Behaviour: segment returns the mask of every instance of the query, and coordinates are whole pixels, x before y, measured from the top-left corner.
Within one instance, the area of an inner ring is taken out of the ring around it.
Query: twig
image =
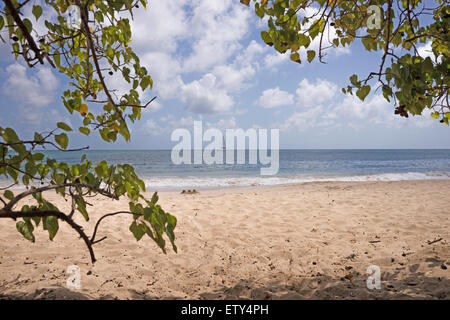
[[[428,241],[428,245],[430,245],[438,242],[444,239],[442,238],[440,238],[432,241]]]

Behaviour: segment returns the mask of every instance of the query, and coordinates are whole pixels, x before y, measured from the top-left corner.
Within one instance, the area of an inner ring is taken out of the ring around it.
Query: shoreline
[[[169,247],[166,256],[147,236],[137,243],[128,229],[131,220],[129,216],[113,216],[99,230],[99,235],[108,238],[94,246],[98,261],[92,266],[84,243],[71,228],[62,223],[54,241],[49,241],[47,233],[40,227],[35,231],[36,241],[33,245],[18,233],[12,220],[0,220],[0,298],[9,299],[261,299],[450,299],[450,211],[447,206],[450,195],[450,180],[415,181],[315,182],[269,187],[235,188],[205,191],[191,195],[184,195],[177,192],[160,192],[160,205],[178,218],[176,233],[177,255]],[[94,206],[89,208],[91,222],[84,222],[80,214],[76,214],[76,220],[90,234],[97,219],[105,213],[128,207],[126,199],[111,201],[99,197],[91,199]],[[381,290],[369,290],[366,286],[367,268],[373,265],[381,267]],[[67,269],[71,265],[78,265],[81,271],[81,289],[73,290],[66,288]],[[64,210],[70,204],[49,193],[48,198]]]
[[[147,192],[173,192],[196,189],[198,191],[238,189],[285,186],[309,183],[357,182],[389,182],[412,181],[450,181],[450,172],[437,172],[431,171],[429,172],[414,172],[392,173],[363,174],[347,175],[340,175],[292,176],[242,176],[238,177],[232,176],[213,177],[205,176],[187,176],[183,177],[177,176],[171,176],[157,177],[155,181],[151,182],[151,177],[141,177],[145,182]],[[171,180],[170,185],[183,184],[179,187],[157,186],[153,188],[151,184],[163,181],[164,180]],[[199,181],[201,183],[209,180],[216,180],[219,182],[226,183],[226,185],[198,185]],[[24,186],[20,184],[11,188],[11,190],[25,190]],[[11,182],[0,180],[0,187],[13,184]],[[273,183],[264,183],[265,179],[267,181],[273,180]],[[253,180],[253,183],[247,180]]]
[[[449,181],[450,183],[450,178],[446,179],[421,179],[399,180],[371,180],[349,181],[332,180],[314,181],[297,182],[277,184],[271,185],[250,185],[240,186],[236,185],[224,187],[225,186],[213,187],[196,187],[189,189],[191,190],[195,189],[199,192],[219,191],[234,190],[263,189],[272,188],[291,187],[295,187],[312,184],[312,185],[316,184],[321,185],[319,184],[348,183],[353,183],[358,184],[383,182],[384,183],[416,182],[425,181],[423,182],[440,181]],[[181,193],[182,188],[174,190],[161,190],[149,191],[147,187],[145,193],[152,195],[155,191],[159,194],[174,194]]]

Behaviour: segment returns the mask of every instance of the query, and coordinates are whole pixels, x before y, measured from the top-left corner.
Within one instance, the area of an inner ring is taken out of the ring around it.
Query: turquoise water
[[[133,165],[151,191],[159,191],[195,188],[199,189],[241,186],[276,185],[292,183],[316,181],[386,181],[440,179],[450,179],[450,150],[279,150],[280,164],[278,174],[273,176],[260,176],[260,165],[245,164],[241,165],[174,165],[171,160],[171,150],[128,151],[93,151],[71,152],[44,151],[47,155],[61,161],[72,163],[79,161],[83,153],[94,162],[105,160],[111,163],[128,163]]]

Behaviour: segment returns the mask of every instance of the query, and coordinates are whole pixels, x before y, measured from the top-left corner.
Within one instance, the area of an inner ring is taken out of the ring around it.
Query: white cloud
[[[317,79],[315,83],[309,83],[308,79],[304,79],[299,83],[299,87],[296,91],[298,100],[297,104],[300,106],[309,107],[315,105],[321,104],[325,102],[329,101],[334,97],[338,90],[338,87],[333,83],[326,80]]]
[[[436,60],[436,57],[433,52],[432,49],[432,42],[430,39],[428,42],[421,46],[417,47],[418,54],[423,58],[430,57],[433,62],[437,61]],[[439,57],[437,62],[440,63],[441,63],[441,57]]]
[[[249,84],[244,82],[255,74],[255,71],[253,67],[249,65],[241,68],[237,68],[229,65],[222,65],[224,66],[219,66],[213,69],[212,73],[216,76],[218,86],[224,89],[231,91],[240,91],[246,88],[248,88]]]
[[[163,99],[167,99],[176,96],[179,92],[179,90],[183,83],[180,74],[182,69],[178,60],[168,53],[160,52],[149,52],[142,56],[141,60],[146,67],[153,80],[154,85],[153,90],[157,91],[159,96]]]
[[[273,69],[283,63],[286,62],[290,61],[289,56],[289,54],[283,54],[276,52],[275,53],[267,54],[264,59],[265,67],[271,69]]]
[[[340,117],[344,117],[363,120],[364,119],[370,119],[370,123],[389,123],[394,120],[394,116],[393,107],[380,95],[370,97],[363,102],[356,97],[357,96],[349,95],[334,108],[334,113]],[[387,111],[390,107],[391,112]]]
[[[37,72],[33,74],[30,74],[25,67],[17,63],[9,65],[6,69],[6,79],[2,87],[2,92],[6,97],[19,102],[24,106],[31,110],[29,107],[42,107],[48,105],[54,100],[56,90],[60,84],[49,68],[45,67],[39,68]]]
[[[268,50],[267,46],[263,46],[255,41],[256,40],[252,40],[244,51],[236,58],[236,62],[237,62],[242,65],[255,65],[258,69],[259,67],[259,56],[266,52]]]
[[[238,128],[237,127],[237,125],[235,117],[230,117],[232,118],[225,119],[221,119],[215,122],[206,122],[206,128],[213,128],[221,130]]]
[[[145,108],[143,110],[144,113],[150,113],[155,112],[161,109],[162,109],[163,105],[159,102],[156,100],[154,100]]]
[[[386,100],[381,94],[370,96],[363,102],[355,96],[347,95],[342,102],[339,102],[330,114],[335,114],[337,119],[344,119],[354,127],[361,125],[361,122],[380,125],[387,127],[392,127],[399,128],[404,126],[427,127],[436,122],[430,116],[431,111],[427,109],[424,110],[421,116],[410,116],[408,119],[394,114],[394,106]],[[357,120],[357,123],[351,122]]]
[[[222,89],[217,86],[217,79],[212,73],[208,73],[199,80],[194,81],[186,85],[183,85],[181,89],[182,90],[180,99],[184,102],[188,110],[199,113],[222,113],[230,111],[233,105],[233,100],[224,89]]]
[[[305,111],[295,112],[286,120],[282,124],[278,125],[282,130],[304,131],[311,128],[318,127],[334,127],[343,125],[358,130],[364,127],[368,124],[373,125],[377,125],[389,128],[414,127],[429,127],[437,122],[430,117],[431,110],[427,109],[423,111],[422,116],[403,118],[394,114],[394,106],[390,103],[380,94],[370,95],[363,102],[353,95],[336,95],[337,87],[334,83],[318,79],[315,84],[311,83],[305,78],[300,84],[300,88],[297,91],[300,105],[309,106]],[[323,106],[326,101],[326,108]],[[301,93],[306,93],[302,97]]]
[[[166,0],[158,2],[151,3],[147,11],[137,9],[134,21],[131,22],[133,34],[133,44],[140,56],[142,65],[146,66],[154,81],[154,90],[157,96],[163,100],[176,98],[184,102],[188,110],[199,113],[210,113],[227,112],[231,109],[233,101],[229,93],[238,92],[248,88],[251,84],[248,80],[254,75],[258,67],[257,58],[264,51],[264,47],[254,41],[250,41],[246,48],[242,42],[249,31],[249,22],[254,13],[243,5],[237,5],[231,0],[218,1],[200,0],[191,1],[183,0]],[[192,79],[198,71],[203,73],[200,78]],[[190,76],[187,83],[185,76]]]
[[[248,21],[251,16],[252,12],[245,7],[237,4],[231,0],[214,1],[206,0],[198,0],[195,4],[192,17],[189,23],[189,34],[193,37],[192,52],[189,57],[185,60],[183,66],[186,71],[205,71],[209,68],[218,65],[224,64],[228,58],[232,56],[241,46],[240,42],[248,31]]]
[[[186,0],[167,0],[163,1],[151,1],[148,3],[147,10],[142,9],[134,11],[134,20],[130,20],[133,37],[133,44],[139,52],[143,50],[146,52],[152,51],[165,52],[175,52],[178,46],[177,41],[184,38],[189,31],[186,12],[183,8],[187,2]]]
[[[260,98],[255,102],[259,105],[264,108],[275,108],[275,107],[291,105],[294,103],[294,96],[285,91],[281,90],[278,86],[271,89],[264,90]]]
[[[298,131],[304,131],[307,129],[320,125],[320,117],[323,113],[323,106],[316,106],[318,107],[311,108],[305,111],[301,112],[294,112],[284,123],[279,126],[281,130],[287,131],[291,130]]]

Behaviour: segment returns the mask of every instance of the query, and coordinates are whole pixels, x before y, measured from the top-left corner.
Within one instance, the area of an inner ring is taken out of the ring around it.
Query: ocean
[[[70,163],[76,163],[84,153],[94,163],[103,160],[113,164],[126,163],[131,164],[146,184],[148,191],[178,191],[184,189],[213,189],[231,187],[266,186],[318,181],[394,181],[407,180],[450,179],[450,150],[332,150],[324,150],[279,150],[279,170],[277,174],[272,176],[260,176],[260,164],[248,164],[248,155],[246,159],[247,164],[237,165],[208,165],[204,164],[200,165],[176,165],[171,162],[171,150],[126,150],[65,152],[51,151],[43,151],[47,156]],[[4,178],[0,182],[1,186],[8,185]]]

